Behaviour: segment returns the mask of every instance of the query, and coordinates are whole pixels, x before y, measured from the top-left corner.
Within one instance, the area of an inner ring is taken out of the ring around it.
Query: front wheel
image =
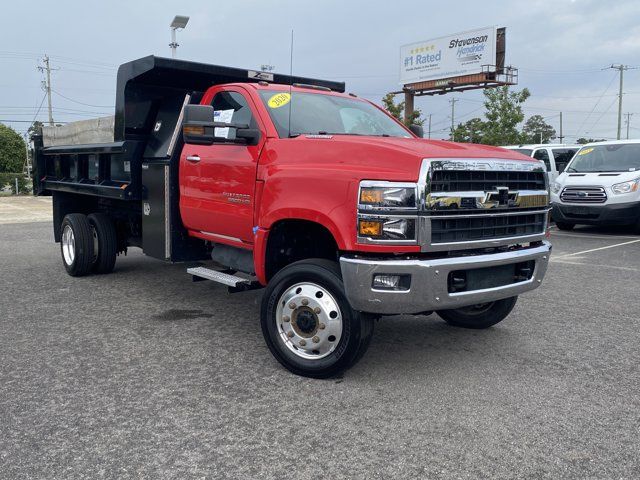
[[[308,377],[323,378],[334,376],[353,365],[363,356],[367,349],[373,333],[373,318],[352,309],[345,295],[339,266],[336,262],[320,259],[311,259],[293,263],[276,274],[265,290],[261,308],[261,323],[263,335],[271,352],[282,365],[295,374]]]
[[[517,296],[509,298],[487,303],[473,305],[456,309],[437,311],[438,315],[450,325],[458,327],[474,329],[483,329],[488,328],[498,323],[507,317],[513,309],[517,300]]]

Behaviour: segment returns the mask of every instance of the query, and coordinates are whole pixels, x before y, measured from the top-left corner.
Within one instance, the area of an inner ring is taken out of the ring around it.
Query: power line
[[[593,113],[602,99],[609,89],[613,83],[614,79],[615,81],[615,76],[613,76],[611,80],[605,89],[596,102],[594,106],[587,116],[583,119],[583,121],[580,126],[576,131],[577,136],[588,119]]]
[[[59,96],[65,99],[78,104],[86,106],[101,108],[110,108],[113,106],[100,105],[96,105],[84,103],[73,99],[64,95],[60,93],[55,90],[51,90]]]

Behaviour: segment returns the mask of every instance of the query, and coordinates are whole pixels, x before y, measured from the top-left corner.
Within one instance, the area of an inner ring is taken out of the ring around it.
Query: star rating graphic
[[[425,53],[430,51],[434,51],[436,49],[435,45],[431,44],[433,45],[422,46],[412,49],[410,52],[412,55],[421,53]]]

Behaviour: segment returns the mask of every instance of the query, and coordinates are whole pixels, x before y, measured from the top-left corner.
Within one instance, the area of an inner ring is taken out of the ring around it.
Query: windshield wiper
[[[575,168],[570,167],[565,169],[567,170],[565,171],[570,172],[576,172],[577,174],[577,170],[573,169]]]

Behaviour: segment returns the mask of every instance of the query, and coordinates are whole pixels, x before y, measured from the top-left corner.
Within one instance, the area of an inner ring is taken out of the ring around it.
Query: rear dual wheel
[[[105,214],[97,213],[87,216],[77,213],[65,215],[61,227],[61,256],[67,273],[72,276],[83,276],[90,272],[99,273],[110,273],[114,268],[117,252],[117,238],[115,228],[110,218]]]

